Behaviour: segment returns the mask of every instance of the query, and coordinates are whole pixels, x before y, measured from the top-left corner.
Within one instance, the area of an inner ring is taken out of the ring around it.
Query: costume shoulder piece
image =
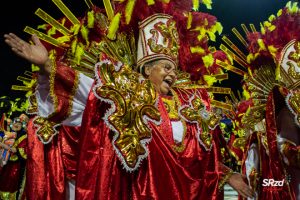
[[[214,130],[217,126],[219,124],[220,118],[217,113],[215,113],[211,106],[210,102],[210,98],[205,88],[198,88],[200,87],[192,89],[176,88],[176,95],[179,100],[180,98],[181,105],[178,109],[178,112],[182,119],[189,123],[196,124],[197,132],[197,138],[199,142],[207,151],[211,150],[212,146],[212,139],[211,130]]]
[[[244,32],[247,38],[243,38],[242,34],[235,28],[232,29],[233,33],[244,46],[246,50],[239,49],[227,36],[223,36],[224,44],[219,47],[231,58],[236,62],[236,66],[226,64],[220,61],[217,62],[221,67],[231,71],[243,77],[244,81],[243,89],[246,96],[246,100],[250,102],[247,111],[243,113],[242,123],[248,127],[254,130],[254,126],[265,118],[265,112],[268,96],[275,86],[284,87],[290,89],[297,87],[299,85],[298,80],[299,68],[297,59],[299,53],[297,49],[297,41],[299,41],[299,24],[294,23],[298,21],[300,12],[297,3],[288,2],[285,8],[278,11],[276,15],[271,15],[266,22],[261,23],[261,27],[260,32],[256,30],[254,25],[250,23],[250,29],[244,24],[241,25]]]
[[[112,145],[127,171],[134,171],[139,165],[142,159],[148,155],[148,150],[146,145],[151,139],[151,130],[148,124],[150,120],[155,123],[159,123],[160,117],[159,112],[155,106],[155,103],[157,99],[156,91],[150,81],[142,79],[139,73],[133,71],[130,67],[126,65],[120,68],[107,60],[104,60],[96,65],[98,84],[93,89],[96,97],[111,105],[104,117],[105,122],[110,129],[114,131],[114,135]]]

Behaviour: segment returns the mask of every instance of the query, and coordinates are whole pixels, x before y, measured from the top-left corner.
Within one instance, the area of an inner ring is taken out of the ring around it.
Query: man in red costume
[[[59,121],[67,125],[81,125],[80,136],[80,153],[76,181],[76,199],[222,199],[222,187],[227,182],[246,198],[252,196],[252,190],[244,183],[241,175],[233,172],[228,168],[219,162],[220,154],[215,138],[220,132],[217,126],[218,118],[211,111],[210,99],[206,90],[188,80],[177,80],[178,54],[180,47],[177,29],[177,24],[170,15],[159,13],[145,18],[139,25],[139,36],[137,54],[136,58],[130,34],[125,35],[119,32],[113,40],[107,38],[97,45],[104,47],[98,57],[99,61],[95,66],[95,82],[90,78],[73,70],[62,62],[48,58],[48,52],[35,35],[33,39],[34,45],[30,45],[13,34],[6,35],[6,41],[17,54],[41,67],[38,90],[36,94],[39,107],[39,115],[54,121]],[[44,135],[39,139],[46,140],[55,135]],[[44,120],[40,119],[35,123],[46,124]],[[131,67],[136,68],[134,72]]]
[[[299,147],[300,143],[299,114],[299,73],[300,37],[299,33],[300,29],[299,23],[300,15],[300,11],[296,3],[289,2],[286,7],[278,12],[276,18],[273,14],[262,28],[262,32],[250,33],[248,36],[250,53],[249,58],[253,58],[251,65],[255,68],[255,70],[252,77],[245,80],[247,87],[251,93],[251,103],[242,124],[252,129],[252,133],[249,138],[245,150],[244,163],[244,167],[243,171],[248,177],[249,182],[257,194],[257,199],[263,200],[272,199],[283,199],[296,200],[300,199],[300,182]]]

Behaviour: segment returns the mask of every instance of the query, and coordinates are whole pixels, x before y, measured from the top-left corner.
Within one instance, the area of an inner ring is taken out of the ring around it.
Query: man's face
[[[145,68],[145,72],[149,79],[154,85],[156,90],[161,94],[163,94],[167,95],[176,79],[175,66],[171,61],[165,60],[160,60],[153,62],[153,65]]]
[[[20,120],[18,119],[19,120],[14,120],[13,124],[12,125],[12,130],[15,131],[20,131],[22,128],[22,124]]]
[[[7,121],[7,124],[9,127],[12,122],[12,120],[10,119],[5,120]]]
[[[26,122],[26,125],[29,121],[29,119],[27,115],[23,114],[22,113],[19,117],[22,122]]]

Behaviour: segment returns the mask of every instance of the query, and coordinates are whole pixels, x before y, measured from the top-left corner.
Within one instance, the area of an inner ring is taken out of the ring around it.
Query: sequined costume
[[[2,143],[6,145],[11,148],[15,142],[15,140],[17,136],[18,135],[14,132],[5,132],[5,133],[2,138]],[[10,158],[10,154],[11,154],[10,150],[9,150],[5,148],[1,148],[0,151],[1,166],[2,166],[6,165],[8,161]]]
[[[17,199],[17,191],[20,198],[23,194],[24,188],[25,175],[24,171],[25,167],[25,162],[27,158],[26,149],[27,151],[27,137],[26,132],[22,131],[18,131],[15,141],[11,147],[16,148],[17,152],[15,153],[11,153],[10,157],[6,164],[7,165],[4,165],[0,171],[0,198],[6,200]]]
[[[226,62],[226,54],[208,49],[207,41],[209,37],[213,40],[215,33],[221,31],[221,26],[214,17],[204,13],[189,12],[193,2],[168,1],[152,2],[140,0],[136,5],[129,2],[115,2],[115,14],[108,0],[106,2],[106,14],[94,8],[80,21],[69,13],[65,12],[68,19],[73,25],[71,31],[66,31],[52,20],[50,24],[58,29],[64,36],[54,38],[50,38],[28,27],[24,30],[31,34],[36,33],[42,39],[65,50],[58,48],[50,53],[52,61],[50,77],[39,75],[37,90],[34,94],[38,105],[38,114],[32,121],[35,133],[44,144],[55,145],[62,142],[57,138],[59,133],[58,126],[62,125],[73,126],[80,126],[79,157],[76,180],[76,199],[221,199],[223,186],[232,174],[231,170],[219,162],[220,158],[219,145],[215,140],[219,133],[218,118],[212,111],[211,99],[207,91],[208,86],[194,82],[206,83],[201,74],[209,76],[212,72],[219,73],[223,72],[214,62],[218,58]],[[140,74],[142,65],[156,59],[164,59],[180,65],[181,69],[192,74],[192,82],[189,76],[185,76],[177,81],[168,97],[157,93],[152,83]],[[137,25],[139,20],[140,39],[137,41],[138,49],[134,49],[136,40],[134,30]],[[227,91],[217,88],[211,88],[212,91]],[[51,151],[60,151],[52,147]],[[49,163],[49,167],[58,167]],[[28,198],[35,195],[31,193]]]
[[[262,24],[261,32],[257,32],[251,26],[252,32],[247,32],[248,50],[247,63],[246,67],[250,72],[244,74],[244,93],[248,96],[247,100],[240,102],[238,111],[235,118],[237,127],[244,131],[243,144],[244,155],[238,157],[242,164],[242,171],[247,176],[249,184],[256,192],[256,199],[260,199],[264,200],[271,199],[299,199],[300,173],[296,157],[300,154],[297,151],[299,144],[298,109],[298,90],[299,56],[298,46],[300,25],[299,27],[299,9],[297,3],[288,2],[285,8],[278,11],[277,16],[273,15],[266,21]]]

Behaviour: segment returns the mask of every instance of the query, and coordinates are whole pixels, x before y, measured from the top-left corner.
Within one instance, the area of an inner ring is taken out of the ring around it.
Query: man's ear
[[[151,74],[151,68],[153,68],[148,65],[145,65],[144,68],[144,72],[147,77]]]

